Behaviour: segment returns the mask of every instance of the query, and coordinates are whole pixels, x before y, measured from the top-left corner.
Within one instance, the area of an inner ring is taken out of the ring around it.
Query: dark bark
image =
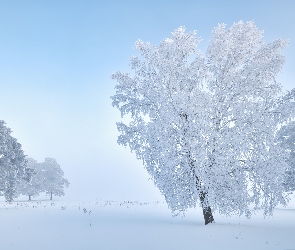
[[[213,214],[212,213],[211,208],[206,201],[207,197],[206,199],[207,192],[201,191],[200,190],[199,196],[201,203],[203,211],[204,221],[205,219],[205,225],[209,224],[210,223],[214,222]],[[196,184],[199,191],[201,188],[199,184],[199,179],[196,175]]]
[[[50,200],[52,200],[52,191],[50,194]]]
[[[204,203],[204,202],[206,198],[206,192],[201,191],[200,196],[199,196],[201,201],[203,212],[204,219],[205,221],[205,225],[209,224],[210,223],[214,222],[214,220],[212,212],[210,206],[209,206],[205,204]]]
[[[29,201],[31,201],[31,195],[29,195]]]
[[[212,212],[210,206],[207,205],[205,201],[206,201],[206,195],[207,193],[203,191],[201,191],[199,195],[203,211],[204,221],[205,219],[205,225],[206,225],[215,221],[214,220]],[[196,176],[194,168],[194,163],[195,161],[193,157],[192,156],[190,148],[188,148],[187,155],[188,153],[189,164],[196,178],[196,185],[199,190],[200,186],[200,181],[198,177]],[[188,121],[188,115],[185,113],[183,113],[179,115],[183,117],[184,117],[186,122]],[[185,128],[184,131],[184,137],[186,136],[187,128]],[[185,143],[186,148],[188,146],[186,142]],[[214,153],[214,150],[213,151]]]

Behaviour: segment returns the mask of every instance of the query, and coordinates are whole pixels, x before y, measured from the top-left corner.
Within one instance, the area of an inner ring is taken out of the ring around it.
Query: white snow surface
[[[295,249],[295,197],[286,208],[279,208],[275,209],[273,217],[264,218],[261,210],[249,220],[243,217],[226,217],[214,213],[216,223],[205,226],[201,209],[192,209],[187,212],[185,217],[172,217],[171,213],[166,204],[158,201],[151,202],[129,201],[70,201],[58,200],[50,201],[46,200],[36,201],[15,201],[11,203],[0,202],[0,219],[1,223],[0,232],[1,238],[0,249],[20,249],[24,250],[29,249],[55,250],[62,249],[80,250],[103,249],[103,250],[114,249],[126,250],[137,249],[162,250],[167,249],[171,250],[188,249],[245,249],[260,250]]]

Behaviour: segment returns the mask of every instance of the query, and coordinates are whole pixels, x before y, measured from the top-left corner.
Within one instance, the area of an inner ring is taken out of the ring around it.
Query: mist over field
[[[139,3],[112,1],[105,3],[93,1],[74,1],[68,2],[46,1],[41,3],[14,1],[1,4],[0,62],[1,102],[0,109],[1,117],[13,131],[12,135],[21,143],[25,154],[41,162],[47,157],[54,157],[65,172],[65,176],[71,184],[64,198],[68,199],[133,197],[140,199],[162,199],[159,193],[154,187],[142,165],[129,150],[117,144],[117,135],[116,123],[120,120],[120,113],[111,106],[110,96],[114,94],[115,81],[110,79],[111,74],[119,70],[130,72],[129,59],[131,55],[137,55],[133,45],[138,38],[156,45],[165,37],[169,37],[172,31],[181,25],[186,27],[188,31],[197,30],[202,39],[199,49],[206,50],[213,27],[222,22],[229,25],[240,20],[254,20],[258,28],[265,30],[264,39],[269,42],[281,37],[289,40],[290,44],[285,50],[286,61],[279,79],[285,90],[290,90],[294,85],[295,46],[292,44],[295,39],[291,23],[294,18],[291,10],[294,4],[291,0],[280,3],[269,1],[240,3],[231,1],[201,3],[189,1],[183,2],[150,2],[144,1]]]
[[[0,117],[12,131],[12,135],[21,145],[25,155],[42,163],[47,156],[56,159],[70,184],[63,196],[53,196],[53,202],[49,201],[49,196],[43,193],[27,203],[28,197],[22,195],[9,204],[0,196],[0,216],[5,225],[9,225],[4,238],[5,249],[19,249],[20,245],[15,241],[8,239],[13,231],[20,236],[24,232],[38,233],[39,229],[25,226],[31,221],[45,220],[39,225],[45,230],[38,239],[29,238],[23,249],[27,249],[36,241],[36,249],[63,249],[75,238],[70,249],[124,249],[177,249],[192,249],[196,247],[194,239],[205,238],[209,241],[224,230],[225,244],[219,249],[234,249],[238,246],[244,246],[238,249],[295,249],[295,242],[290,233],[294,231],[295,219],[294,194],[291,195],[291,203],[285,208],[281,207],[274,210],[274,219],[263,219],[262,213],[249,220],[237,217],[224,217],[216,214],[216,224],[204,229],[201,208],[189,211],[186,217],[173,217],[164,197],[155,186],[143,164],[130,149],[117,143],[119,134],[116,123],[122,120],[120,112],[112,106],[111,96],[115,95],[116,81],[111,79],[111,75],[118,71],[133,73],[130,66],[130,57],[139,55],[134,46],[138,39],[156,46],[180,26],[185,26],[187,32],[195,30],[202,40],[197,47],[205,53],[210,42],[212,30],[220,23],[225,23],[229,28],[235,21],[254,21],[258,29],[264,30],[263,40],[270,43],[279,38],[287,39],[289,44],[283,51],[285,62],[277,78],[285,94],[295,88],[295,35],[293,26],[295,2],[290,0],[282,1],[206,1],[106,1],[71,1],[10,1],[0,3]],[[47,246],[42,245],[46,239],[46,232],[53,232],[60,221],[61,227],[53,235]],[[152,242],[145,237],[155,230],[162,236],[159,245],[153,243],[160,239],[155,232],[151,236]],[[220,236],[216,244],[212,241],[207,249],[217,249],[221,240]],[[120,239],[109,244],[114,229]],[[182,241],[187,241],[185,247],[176,241],[177,237]],[[138,238],[130,236],[143,229]],[[105,234],[104,238],[97,238],[98,234]],[[203,240],[200,246],[207,246]],[[188,238],[182,230],[193,238]],[[85,246],[81,241],[89,241]],[[67,230],[73,230],[73,235]]]

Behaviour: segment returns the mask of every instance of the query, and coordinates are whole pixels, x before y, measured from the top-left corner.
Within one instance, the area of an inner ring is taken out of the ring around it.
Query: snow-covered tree
[[[69,182],[64,178],[63,177],[64,173],[60,166],[55,159],[51,158],[45,158],[45,161],[41,163],[42,172],[43,176],[43,185],[44,191],[48,194],[50,194],[50,200],[52,200],[52,195],[60,196],[64,195],[64,188],[69,186]]]
[[[284,183],[284,185],[286,189],[286,191],[294,191],[295,189],[295,121],[292,121],[288,123],[288,124],[281,127],[277,134],[277,140],[280,146],[288,152],[289,156],[290,157],[286,160],[289,166],[287,170],[286,171],[286,179]]]
[[[218,210],[221,214],[244,214],[249,218],[253,211],[251,207],[264,209],[265,214],[271,214],[276,204],[286,204],[287,198],[282,184],[285,178],[285,171],[288,167],[285,160],[287,156],[286,152],[275,143],[275,132],[278,126],[294,114],[294,95],[284,96],[275,78],[285,61],[281,51],[288,43],[281,38],[268,44],[262,40],[263,31],[259,30],[253,22],[243,22],[239,21],[228,28],[223,24],[219,24],[213,31],[212,38],[205,56],[197,48],[200,40],[195,31],[188,33],[181,27],[172,32],[172,37],[164,40],[157,47],[139,40],[134,44],[140,56],[131,58],[131,66],[135,75],[118,72],[111,77],[118,82],[112,104],[120,110],[122,117],[129,114],[130,124],[116,123],[121,134],[118,139],[118,143],[129,147],[143,163],[154,182],[164,196],[172,212],[184,212],[189,208],[199,204],[203,210],[205,225],[214,221],[212,211]]]
[[[17,140],[11,136],[11,130],[5,126],[5,122],[0,119],[0,195],[3,195],[7,201],[11,202],[17,195],[16,185],[18,184],[21,179],[29,179],[29,172],[26,167],[26,161],[24,153],[21,148],[21,144],[17,142]]]
[[[27,158],[27,171],[30,176],[30,180],[23,179],[20,182],[17,186],[18,194],[21,195],[25,195],[29,197],[30,201],[32,196],[33,197],[38,196],[41,192],[45,191],[44,188],[43,181],[44,175],[43,177],[43,172],[41,168],[41,164],[32,158]]]

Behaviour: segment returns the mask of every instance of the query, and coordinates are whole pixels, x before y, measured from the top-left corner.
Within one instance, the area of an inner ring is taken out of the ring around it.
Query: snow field
[[[10,203],[0,202],[1,236],[1,249],[11,250],[16,249],[48,250],[69,249],[73,250],[110,249],[150,249],[154,250],[173,249],[249,249],[255,250],[270,249],[295,249],[295,205],[293,201],[287,208],[275,209],[273,217],[264,219],[260,211],[249,220],[242,217],[226,217],[214,214],[216,223],[206,226],[205,227],[201,209],[189,210],[185,217],[172,217],[171,213],[166,204],[161,202],[113,201],[70,202],[62,201],[34,201],[28,202],[17,201]]]

